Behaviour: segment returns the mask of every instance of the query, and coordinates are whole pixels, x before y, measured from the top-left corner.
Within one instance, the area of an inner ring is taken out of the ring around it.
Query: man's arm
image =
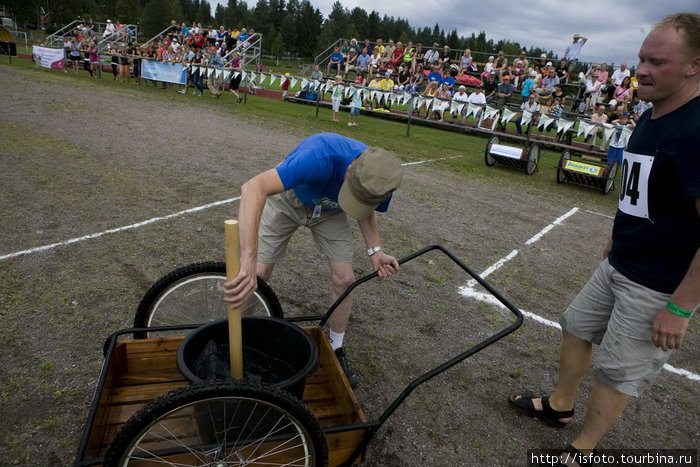
[[[370,256],[370,261],[374,270],[377,271],[380,278],[385,278],[390,276],[399,270],[399,265],[397,260],[392,256],[388,255],[382,250],[380,250]],[[381,246],[375,211],[367,218],[362,220],[358,220],[358,225],[362,234],[368,249]]]
[[[284,191],[284,187],[279,175],[275,169],[271,169],[248,180],[241,188],[241,199],[238,216],[239,226],[240,261],[240,270],[237,276],[231,281],[224,284],[223,289],[226,296],[224,300],[230,303],[235,307],[241,306],[244,301],[257,287],[256,269],[257,265],[258,237],[258,230],[263,209],[268,196]]]
[[[663,350],[677,349],[681,347],[690,319],[676,315],[664,307],[657,315],[652,327],[652,342]],[[700,248],[696,253],[684,278],[670,297],[670,302],[681,308],[692,312],[700,303]],[[696,211],[700,217],[700,198],[695,198]]]

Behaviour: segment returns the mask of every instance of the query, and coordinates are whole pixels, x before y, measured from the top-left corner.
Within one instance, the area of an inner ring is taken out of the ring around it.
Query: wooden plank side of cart
[[[85,459],[101,459],[120,426],[148,402],[172,390],[186,385],[187,381],[181,376],[176,363],[177,349],[183,337],[162,337],[118,342],[108,367],[105,383],[99,396],[99,403],[85,453]],[[317,373],[307,379],[303,401],[318,419],[323,428],[336,427],[366,422],[363,412],[342,371],[321,327],[304,328],[313,338],[319,350],[320,368]],[[326,434],[329,451],[329,465],[338,465],[345,461],[361,442],[364,436],[364,429],[357,429]],[[364,461],[364,453],[356,461]]]

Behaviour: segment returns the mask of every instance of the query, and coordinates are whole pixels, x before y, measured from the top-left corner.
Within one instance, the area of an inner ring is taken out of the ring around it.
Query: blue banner
[[[141,73],[141,77],[149,80],[180,84],[186,84],[186,71],[184,65],[177,63],[166,63],[149,60],[142,60]]]

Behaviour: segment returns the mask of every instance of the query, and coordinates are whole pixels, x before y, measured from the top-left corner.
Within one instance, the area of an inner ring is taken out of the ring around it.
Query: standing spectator
[[[99,76],[101,79],[101,67],[97,44],[92,40],[91,40],[89,44],[89,57],[91,73],[91,77]]]
[[[363,99],[363,89],[360,87],[355,87],[354,92],[351,99],[351,104],[350,115],[349,119],[348,126],[357,126],[359,123],[359,117],[362,109]]]
[[[572,43],[567,46],[564,53],[564,58],[566,58],[568,62],[568,70],[569,74],[574,72],[579,60],[579,56],[583,45],[587,42],[588,38],[584,37],[579,34],[574,34]]]
[[[193,91],[193,95],[203,96],[203,77],[200,71],[200,67],[204,67],[206,65],[206,61],[202,54],[202,48],[195,48],[195,55],[190,63],[193,68],[192,76],[193,84],[195,88],[195,91]]]
[[[241,57],[239,52],[235,51],[233,54],[233,57],[230,63],[231,71],[231,79],[229,85],[229,91],[236,97],[236,101],[239,103],[241,102],[242,98],[239,94],[238,90],[242,79],[242,71],[243,73]]]
[[[510,76],[506,74],[503,78],[503,83],[498,85],[497,96],[498,96],[497,105],[498,108],[503,108],[506,102],[512,95],[514,91],[514,87],[510,80]]]
[[[329,81],[333,86],[331,97],[333,117],[330,121],[335,123],[339,122],[339,118],[338,120],[340,106],[343,95],[343,90],[342,85],[343,81],[341,75],[336,75],[334,81]]]
[[[606,163],[611,164],[617,160],[618,164],[622,164],[623,160],[623,151],[626,145],[626,139],[622,137],[623,129],[628,128],[633,129],[635,125],[634,121],[630,120],[628,112],[623,112],[618,119],[612,121],[611,123],[616,128],[611,137],[610,142],[609,150]]]
[[[72,38],[68,40],[65,46],[69,53],[69,57],[71,61],[74,75],[77,76],[79,72],[80,55],[82,46],[81,42],[76,38]]]
[[[218,51],[213,51],[207,64],[212,67],[207,80],[208,89],[212,92],[212,98],[217,99],[221,96],[220,86],[222,82],[222,77],[224,61]]]
[[[138,43],[134,43],[128,52],[129,57],[132,63],[132,69],[134,77],[138,86],[141,84],[141,78],[142,56],[140,47]]]
[[[400,269],[397,260],[382,249],[375,211],[384,212],[388,209],[392,194],[400,185],[402,174],[401,163],[394,155],[382,149],[369,147],[359,141],[330,133],[320,133],[306,138],[277,166],[254,177],[242,186],[239,212],[241,261],[238,276],[223,285],[225,300],[235,307],[241,306],[255,289],[257,277],[269,280],[276,264],[283,257],[289,239],[299,227],[306,226],[310,229],[321,252],[327,257],[334,301],[355,281],[353,269],[353,242],[347,215],[357,220],[373,270],[382,278],[390,277]],[[352,294],[337,307],[330,321],[330,342],[351,386],[357,386],[358,378],[348,365],[343,344],[347,325],[352,309]]]

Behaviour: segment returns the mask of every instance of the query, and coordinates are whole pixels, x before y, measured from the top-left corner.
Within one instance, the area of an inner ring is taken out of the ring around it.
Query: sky
[[[436,24],[447,33],[456,30],[458,35],[467,37],[485,30],[487,38],[497,42],[501,39],[511,40],[528,48],[532,46],[550,50],[562,58],[566,47],[572,40],[573,34],[577,33],[589,38],[581,53],[580,60],[590,62],[605,62],[618,64],[625,60],[631,67],[636,64],[639,47],[653,24],[668,14],[686,11],[700,11],[700,0],[528,0],[524,1],[502,0],[385,0],[378,2],[374,0],[341,1],[349,11],[358,6],[368,12],[375,10],[382,16],[406,19],[413,29],[428,27],[433,28]],[[327,17],[335,0],[310,0],[311,4]],[[214,12],[217,3],[225,4],[225,0],[214,0],[211,7]],[[251,9],[258,0],[245,0]]]

